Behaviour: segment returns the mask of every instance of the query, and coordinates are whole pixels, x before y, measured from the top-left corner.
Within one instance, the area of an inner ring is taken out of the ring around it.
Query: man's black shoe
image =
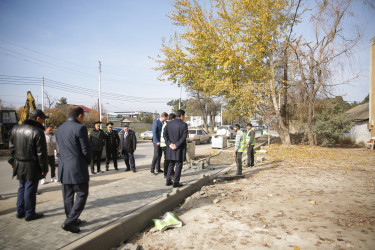
[[[106,171],[109,171],[109,168],[106,168]]]
[[[134,174],[136,171],[135,169],[132,170]]]
[[[91,174],[94,174],[92,175],[97,174],[93,171],[91,171]]]
[[[21,219],[25,217],[25,213],[18,214],[17,212],[16,217],[19,219]]]
[[[117,168],[114,169],[117,171],[119,171],[119,169]]]
[[[85,220],[77,219],[75,225],[77,226],[81,224],[81,223],[85,223],[86,221]]]
[[[79,227],[78,226],[73,224],[71,225],[67,225],[63,224],[62,226],[62,230],[63,228],[66,232],[67,231],[74,233],[79,233],[80,231]]]
[[[175,188],[181,187],[184,185],[182,183],[178,183],[176,184],[177,183],[173,184],[174,189]]]
[[[130,171],[130,169],[125,169],[125,172]]]
[[[161,170],[156,171],[159,173],[163,173],[165,171]]]
[[[174,184],[173,183],[172,181],[168,181],[167,183],[166,181],[166,186],[170,186]]]
[[[30,221],[39,219],[43,217],[45,215],[41,213],[37,213],[33,214],[33,215],[29,217],[25,217],[25,221]]]

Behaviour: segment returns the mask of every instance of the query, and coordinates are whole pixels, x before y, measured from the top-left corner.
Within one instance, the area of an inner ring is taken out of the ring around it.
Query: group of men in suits
[[[160,168],[160,162],[163,148],[165,148],[164,155],[165,153],[165,160],[168,164],[165,170],[166,165],[164,165],[164,174],[166,178],[166,186],[181,187],[180,179],[183,163],[186,159],[186,154],[187,144],[186,139],[188,135],[188,125],[184,122],[185,114],[185,110],[178,110],[176,115],[172,114],[169,115],[169,120],[167,123],[168,113],[162,113],[161,118],[154,121],[152,127],[153,133],[154,155],[151,166],[151,174],[156,174],[159,172],[163,172]],[[172,175],[174,175],[174,178],[172,182]]]
[[[88,166],[91,162],[93,154],[87,128],[82,124],[85,116],[84,110],[79,106],[70,110],[69,117],[58,129],[55,136],[59,147],[58,180],[62,185],[63,200],[66,218],[61,227],[65,230],[74,233],[80,232],[79,225],[84,222],[79,219],[88,198],[89,186],[89,173]],[[41,110],[37,109],[32,112],[29,119],[23,124],[15,127],[12,132],[10,140],[10,151],[9,164],[14,169],[13,176],[17,176],[20,184],[17,201],[17,218],[23,218],[27,221],[35,220],[43,217],[43,214],[35,212],[36,200],[36,194],[39,180],[45,178],[48,171],[48,156],[43,124],[48,117]],[[157,127],[158,142],[156,146],[160,147],[161,141],[165,144],[165,157],[168,163],[167,169],[163,169],[166,173],[166,186],[181,187],[180,179],[183,163],[186,159],[186,155],[188,128],[184,121],[185,115],[185,110],[178,110],[177,115],[171,114],[168,124]],[[120,147],[128,170],[132,169],[135,173],[134,153],[136,146],[135,134],[126,125],[123,132],[119,136],[119,141],[117,145],[117,137],[114,141],[115,148]],[[154,169],[160,170],[159,148],[155,148],[156,159]],[[163,123],[169,117],[163,113]],[[175,168],[173,183],[172,177]]]

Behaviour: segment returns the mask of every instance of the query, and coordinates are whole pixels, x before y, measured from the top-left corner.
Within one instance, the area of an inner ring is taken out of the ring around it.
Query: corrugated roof
[[[347,111],[346,112],[346,113],[350,119],[351,118],[356,121],[362,121],[369,120],[369,103],[365,103],[365,104],[358,105],[351,109]]]

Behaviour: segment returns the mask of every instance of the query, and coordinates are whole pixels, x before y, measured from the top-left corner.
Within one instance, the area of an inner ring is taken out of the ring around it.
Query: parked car
[[[236,132],[234,131],[234,127],[231,125],[222,125],[224,126],[220,126],[217,130],[216,134],[218,135],[227,136],[229,138],[233,138],[235,136]]]
[[[146,131],[145,131],[141,133],[141,138],[145,140],[148,139],[152,140],[153,136],[153,133],[151,129]]]
[[[189,140],[194,141],[195,141],[196,146],[202,142],[206,142],[210,143],[211,141],[211,136],[204,131],[205,130],[199,129],[190,129],[188,130]]]

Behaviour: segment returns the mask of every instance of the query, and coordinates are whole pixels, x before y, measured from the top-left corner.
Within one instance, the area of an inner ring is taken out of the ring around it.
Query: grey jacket
[[[235,150],[234,150],[236,153],[239,148],[240,144],[243,139],[243,134],[240,130],[238,131],[237,132],[235,140]]]
[[[54,151],[56,150],[57,152],[57,146],[56,139],[54,134],[49,134],[45,133],[47,148],[48,157],[49,156],[54,156]]]

